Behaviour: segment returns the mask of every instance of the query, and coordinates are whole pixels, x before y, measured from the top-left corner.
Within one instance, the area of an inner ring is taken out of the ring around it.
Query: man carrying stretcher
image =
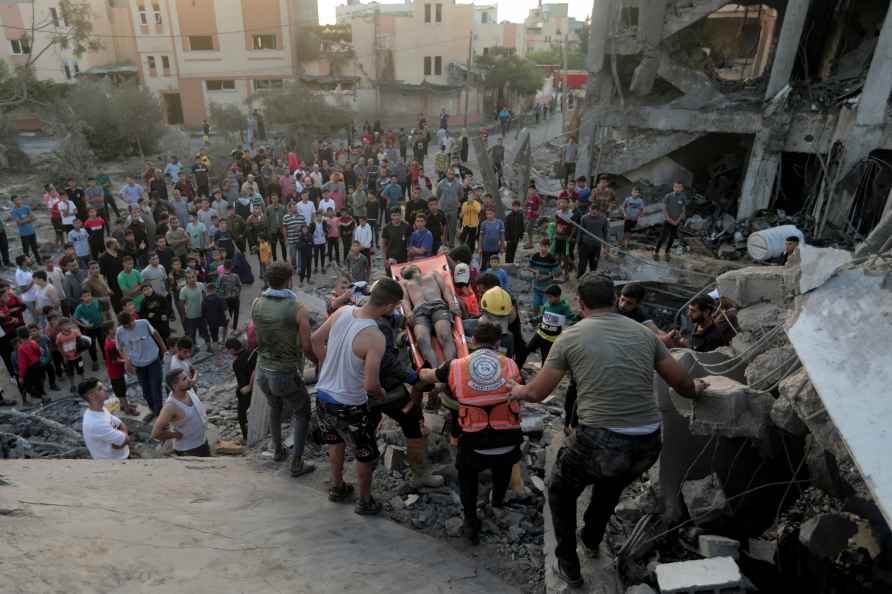
[[[451,286],[446,283],[439,272],[422,273],[417,266],[409,265],[400,269],[401,283],[404,292],[403,307],[409,327],[411,327],[422,354],[427,363],[435,368],[456,358],[456,349],[451,330],[452,318],[454,314],[460,315]],[[443,360],[437,357],[432,344],[431,333],[433,329],[443,351]]]

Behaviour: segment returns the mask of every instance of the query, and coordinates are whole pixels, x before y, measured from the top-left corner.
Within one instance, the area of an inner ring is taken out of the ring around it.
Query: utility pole
[[[473,29],[469,33],[468,51],[465,90],[464,121],[464,127],[467,129],[469,117],[469,103],[470,85],[472,61],[473,56],[472,52],[473,50],[472,46],[473,40]]]
[[[567,53],[566,49],[568,38],[567,40],[568,31],[565,31],[562,40],[561,48],[562,56],[561,87],[561,102],[562,124],[562,131],[566,132],[567,122],[567,114],[566,116],[567,106],[566,89]]]

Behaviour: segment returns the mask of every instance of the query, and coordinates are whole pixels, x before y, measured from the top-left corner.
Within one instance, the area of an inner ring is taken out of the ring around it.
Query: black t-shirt
[[[447,222],[445,214],[441,210],[437,210],[436,214],[432,213],[429,211],[426,212],[427,220],[427,229],[431,231],[434,239],[434,244],[438,245],[441,241],[443,230],[446,226]]]
[[[407,252],[408,243],[411,233],[411,228],[404,221],[398,225],[388,224],[383,227],[382,234],[382,240],[386,240],[388,243],[387,251],[384,257],[396,259],[399,262],[404,262],[408,259]]]
[[[691,349],[698,352],[707,352],[712,351],[726,344],[721,331],[717,324],[713,323],[708,326],[703,332],[699,332],[695,331],[692,335],[689,344]]]
[[[195,177],[197,185],[204,187],[207,187],[209,184],[209,171],[207,167],[202,164],[196,164],[191,167],[192,172]]]
[[[233,362],[232,366],[237,382],[237,387],[241,388],[250,384],[251,375],[255,368],[257,360],[257,353],[256,349],[251,351],[244,349],[239,354]]]
[[[640,309],[640,307],[628,313],[621,311],[617,304],[617,313],[625,316],[639,323],[643,323],[648,320],[643,314]]]

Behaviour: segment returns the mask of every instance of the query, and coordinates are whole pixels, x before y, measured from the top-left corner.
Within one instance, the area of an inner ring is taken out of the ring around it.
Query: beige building
[[[150,89],[160,95],[168,123],[197,127],[207,117],[211,103],[237,106],[243,109],[259,94],[282,88],[297,72],[299,26],[318,24],[303,20],[316,18],[315,0],[129,0],[130,15],[135,33],[141,81]],[[313,7],[301,6],[312,1]]]
[[[560,47],[565,36],[569,47],[578,44],[578,36],[577,32],[586,26],[584,22],[569,16],[569,8],[567,3],[544,4],[540,2],[539,6],[530,10],[523,24],[523,34],[521,38],[522,43],[518,50],[519,55],[525,56],[531,52],[542,51]]]
[[[106,0],[90,0],[86,3],[92,12],[93,33],[103,45],[99,50],[88,52],[77,58],[69,48],[57,43],[36,59],[32,65],[36,78],[63,83],[74,81],[78,75],[112,66],[124,67],[135,65],[136,51],[127,8],[123,3]],[[58,0],[0,0],[0,34],[4,39],[0,46],[0,59],[13,67],[28,63],[31,52],[39,53],[51,43],[53,37],[67,29],[66,16],[61,9]]]

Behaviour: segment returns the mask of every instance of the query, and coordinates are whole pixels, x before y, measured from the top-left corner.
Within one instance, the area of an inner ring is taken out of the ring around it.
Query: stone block
[[[831,496],[843,500],[853,494],[854,490],[843,477],[836,459],[830,452],[821,448],[813,436],[808,436],[806,444],[806,462],[812,482],[816,487]]]
[[[698,537],[698,549],[701,555],[707,558],[722,557],[730,557],[735,559],[739,558],[740,541],[717,535],[711,535],[705,534]]]
[[[683,499],[689,514],[695,524],[699,526],[711,523],[726,515],[728,508],[728,502],[722,486],[716,474],[712,474],[702,479],[685,481],[681,488]]]
[[[463,521],[461,517],[458,516],[448,519],[445,524],[446,534],[451,537],[458,537],[462,536],[463,530],[462,532]]]
[[[750,558],[772,564],[776,563],[776,557],[778,550],[778,545],[777,541],[773,540],[750,538],[748,546],[748,553]]]
[[[728,588],[740,587],[743,578],[735,560],[729,557],[717,557],[717,558],[661,564],[656,567],[656,574],[661,594],[704,592],[712,592]]]
[[[632,586],[626,589],[625,594],[656,594],[652,587],[646,584],[637,584],[639,585]]]
[[[385,449],[383,459],[384,457],[384,464],[388,471],[395,472],[400,472],[406,468],[406,449],[392,445],[388,445]]]
[[[829,452],[836,458],[838,463],[843,463],[851,458],[849,452],[825,408],[823,402],[811,382],[805,369],[801,369],[784,380],[778,385],[779,397],[788,401],[797,415],[804,423],[820,447]]]
[[[757,355],[748,365],[745,372],[746,381],[749,386],[754,386],[761,390],[767,390],[783,378],[798,361],[792,346],[788,345],[775,347]]]
[[[720,376],[710,376],[703,378],[708,386],[696,400],[686,399],[672,392],[671,398],[679,413],[689,419],[691,433],[695,435],[718,435],[726,437],[740,437],[763,438],[769,424],[769,414],[775,400],[768,394],[760,393],[737,381]]]
[[[776,326],[784,320],[785,312],[779,305],[771,303],[760,303],[745,308],[738,311],[737,316],[738,324],[741,331],[748,332],[758,332]]]
[[[825,513],[812,518],[801,525],[799,533],[800,543],[808,549],[815,556],[824,559],[831,559],[848,547],[848,540],[858,532],[858,528],[856,524],[848,515],[839,513]]]
[[[730,299],[737,303],[742,309],[758,303],[767,302],[779,305],[784,303],[787,292],[783,267],[777,266],[753,266],[727,272],[717,278],[718,288],[722,296]]]
[[[835,248],[819,247],[803,244],[799,247],[799,267],[800,271],[799,286],[799,291],[804,294],[824,284],[835,272],[841,266],[852,260],[852,252]]]
[[[808,433],[808,428],[796,413],[791,401],[784,397],[780,397],[775,400],[770,413],[770,417],[773,423],[781,429],[795,436],[802,436]]]
[[[753,334],[749,332],[741,331],[732,338],[731,345],[735,355],[739,355],[748,351],[756,341]]]

